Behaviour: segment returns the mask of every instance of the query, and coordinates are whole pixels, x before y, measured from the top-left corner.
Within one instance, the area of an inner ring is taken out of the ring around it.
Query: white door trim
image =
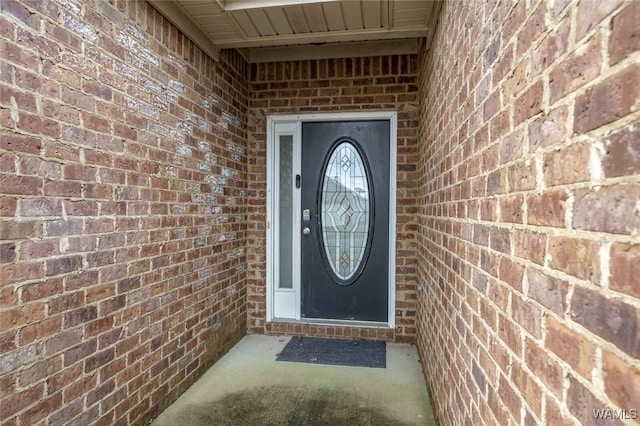
[[[364,111],[345,113],[323,113],[280,115],[268,115],[267,120],[267,216],[266,228],[267,234],[266,267],[266,322],[279,321],[300,321],[300,279],[299,269],[300,261],[299,244],[300,232],[294,232],[294,243],[293,264],[298,266],[294,279],[293,289],[288,291],[297,300],[294,309],[285,309],[289,314],[284,317],[276,313],[276,302],[282,300],[276,285],[278,258],[278,237],[275,218],[278,213],[278,199],[277,187],[279,171],[277,144],[279,135],[288,134],[293,135],[294,147],[298,159],[294,161],[294,173],[300,173],[301,131],[303,122],[324,121],[350,121],[383,120],[390,122],[390,133],[389,137],[390,151],[389,216],[389,234],[388,321],[386,325],[390,328],[395,327],[395,311],[396,287],[395,283],[396,261],[396,207],[397,187],[396,183],[397,161],[397,111]],[[294,199],[294,209],[300,210],[300,198],[298,194]],[[363,326],[363,322],[353,322],[353,326]],[[371,326],[379,326],[379,323],[372,323]]]

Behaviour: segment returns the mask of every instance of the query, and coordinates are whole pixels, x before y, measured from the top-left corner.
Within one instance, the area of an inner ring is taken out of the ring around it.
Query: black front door
[[[315,122],[302,124],[302,183],[301,287],[302,291],[301,310],[302,317],[309,318],[388,322],[389,230],[389,145],[390,121],[364,121],[359,122]]]

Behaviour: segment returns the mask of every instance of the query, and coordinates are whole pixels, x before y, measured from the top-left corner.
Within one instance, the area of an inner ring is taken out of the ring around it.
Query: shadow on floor
[[[153,422],[154,426],[176,425],[187,426],[373,426],[436,425],[415,346],[389,343],[386,349],[386,368],[351,367],[276,361],[276,357],[283,349],[290,338],[280,336],[247,335],[169,407]]]
[[[376,425],[403,426],[407,424],[391,417],[385,412],[384,407],[369,407],[360,401],[357,395],[331,389],[309,389],[304,387],[274,386],[273,387],[253,389],[227,395],[218,400],[203,404],[185,407],[178,415],[183,425],[198,426],[253,426],[257,425],[272,426],[321,426],[346,425],[361,426]]]

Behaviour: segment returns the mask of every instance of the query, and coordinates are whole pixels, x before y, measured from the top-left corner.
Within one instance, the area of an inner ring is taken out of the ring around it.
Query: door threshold
[[[273,318],[270,322],[275,323],[306,324],[313,325],[340,326],[362,328],[382,328],[387,329],[394,328],[385,322],[364,321],[327,319],[306,318],[301,320],[285,318]]]

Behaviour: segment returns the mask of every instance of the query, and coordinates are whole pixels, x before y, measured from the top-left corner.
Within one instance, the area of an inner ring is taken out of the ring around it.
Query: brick
[[[46,348],[46,352],[49,356],[79,344],[83,338],[83,333],[82,329],[75,329],[73,330],[64,331],[44,342]],[[51,383],[49,392],[54,392],[59,389],[54,388],[56,387],[51,388]],[[50,379],[50,381],[54,379]]]
[[[533,75],[540,75],[559,58],[566,53],[569,46],[569,38],[571,23],[571,19],[562,19],[558,26],[551,32],[547,34],[539,46],[531,52],[532,57],[531,62],[531,71]],[[554,2],[554,6],[561,2]]]
[[[53,196],[70,197],[77,198],[81,197],[81,190],[82,186],[80,182],[68,181],[53,181],[51,182],[47,182],[44,184],[43,191],[45,196]],[[54,200],[57,201],[59,205],[59,200]]]
[[[25,260],[40,259],[44,257],[56,256],[56,255],[60,254],[59,249],[59,242],[52,240],[41,240],[39,241],[26,241],[20,244],[20,259]]]
[[[52,396],[43,398],[45,399],[24,412],[20,415],[21,421],[25,424],[36,424],[50,413],[54,412],[62,407],[62,395],[58,393]]]
[[[514,249],[515,255],[521,258],[529,260],[543,266],[546,253],[546,236],[543,234],[525,231],[518,231],[514,233]]]
[[[514,322],[513,322],[505,316],[500,314],[498,317],[498,324],[497,331],[500,338],[513,352],[517,354],[521,353],[522,349],[520,328],[516,326]]]
[[[579,4],[577,18],[578,16],[576,34],[576,40],[580,40],[597,25],[608,15],[612,13],[622,2],[622,0],[612,0],[605,3],[593,2],[583,2]]]
[[[600,244],[596,241],[573,238],[561,237],[551,237],[549,241],[549,253],[551,258],[550,265],[554,269],[562,271],[581,279],[589,280],[595,284],[599,284],[600,279],[599,252]]]
[[[610,268],[609,287],[614,290],[640,298],[640,245],[634,245],[622,243],[613,243],[611,247],[610,256]]]
[[[511,192],[530,190],[536,188],[536,177],[535,164],[528,159],[511,165],[507,169],[507,179],[510,191]]]
[[[640,31],[637,24],[640,20],[640,5],[636,2],[632,2],[613,18],[613,23],[609,41],[609,50],[610,60],[612,65],[616,64],[634,52],[640,50]]]
[[[486,195],[492,195],[504,193],[506,192],[507,185],[506,180],[506,173],[505,169],[501,169],[496,171],[491,172],[487,177]]]
[[[8,418],[32,404],[43,398],[44,392],[44,384],[41,383],[22,391],[17,392],[2,401],[3,410],[2,411],[3,418]]]
[[[48,237],[75,235],[82,233],[83,223],[81,219],[64,219],[62,220],[50,220],[44,223],[45,232]]]
[[[20,169],[22,174],[31,175],[35,175],[50,180],[57,179],[62,177],[61,168],[59,163],[44,161],[35,157],[27,157],[20,160]]]
[[[494,228],[496,227],[490,229],[490,247],[495,250],[506,254],[510,254],[511,248],[510,233],[508,229],[502,228]]]
[[[633,64],[614,75],[589,88],[584,94],[579,96],[576,100],[574,114],[574,132],[578,134],[586,133],[592,130],[619,119],[633,112],[637,111],[640,106],[640,68],[640,64]]]
[[[60,258],[53,259],[49,259],[45,262],[46,264],[46,276],[52,276],[69,273],[75,271],[79,270],[82,266],[82,256],[68,256]]]
[[[32,195],[39,195],[42,189],[43,183],[42,178],[27,176],[21,176],[0,174],[0,186],[2,187],[5,194]]]
[[[15,261],[16,257],[16,243],[2,243],[0,246],[0,263],[11,263]]]
[[[43,199],[26,199],[21,201],[21,211],[22,215],[27,217],[50,216],[62,216],[62,203],[57,199],[41,198]]]
[[[17,200],[12,198],[0,197],[0,217],[6,217],[15,216],[17,208]],[[4,229],[6,225],[2,225],[7,222],[0,222],[0,235],[4,235]]]
[[[541,338],[541,311],[534,305],[526,301],[514,293],[512,296],[511,310],[513,319],[532,335],[537,338]]]
[[[20,344],[25,345],[36,341],[40,341],[44,338],[49,336],[56,335],[61,330],[62,318],[60,317],[54,317],[23,327],[20,332]]]
[[[518,389],[522,395],[523,399],[536,415],[540,416],[541,412],[542,391],[538,384],[534,380],[532,376],[523,369],[517,366],[511,370],[511,377],[516,389]]]
[[[505,257],[500,259],[500,265],[498,271],[498,277],[514,289],[522,292],[522,279],[524,275],[524,266],[514,262]]]
[[[581,324],[588,329],[632,356],[637,357],[640,353],[640,310],[620,300],[610,299],[596,292],[576,286],[571,301],[571,316],[574,321]]]
[[[546,411],[544,419],[545,424],[550,424],[562,426],[569,426],[574,425],[573,421],[566,417],[564,415],[553,398],[547,397],[545,407],[546,405]]]
[[[12,107],[10,117],[10,121],[6,121],[6,127],[11,128],[15,127],[22,130],[29,132],[29,130],[37,130],[37,124],[38,117],[27,113],[36,113],[38,110],[35,95],[21,91],[1,85],[0,86],[0,103],[4,105],[9,105]],[[26,121],[20,125],[21,120]]]
[[[567,111],[566,107],[561,106],[552,110],[548,113],[544,114],[532,121],[529,125],[529,142],[530,140],[529,151],[531,152],[551,146],[562,142],[567,135]]]
[[[544,155],[543,160],[543,169],[545,185],[549,187],[587,181],[590,179],[590,164],[591,146],[587,143],[579,143],[552,151]],[[573,166],[567,167],[568,163]]]
[[[527,50],[532,46],[536,44],[534,43],[545,30],[545,17],[547,5],[542,2],[533,13],[528,18],[525,24],[516,37],[517,43],[517,56],[522,57]]]
[[[581,335],[570,329],[550,316],[545,317],[545,346],[554,353],[561,359],[568,363],[574,370],[588,380],[591,380],[592,371],[595,367],[596,353],[596,346],[591,342]]]
[[[633,409],[640,399],[640,370],[624,361],[612,353],[607,351],[603,351],[603,372],[605,392],[611,401],[628,410]]]
[[[71,348],[64,352],[64,366],[67,367],[87,357],[96,351],[96,339],[91,339]]]
[[[514,127],[526,120],[542,112],[542,107],[543,85],[542,80],[535,83],[521,95],[516,99],[514,109]]]
[[[562,398],[564,376],[563,371],[559,364],[546,355],[546,349],[544,349],[531,340],[526,339],[524,351],[525,364],[535,376],[539,378],[552,393],[558,398]]]
[[[4,375],[12,371],[18,370],[20,368],[32,364],[43,357],[44,353],[44,349],[42,343],[38,343],[21,347],[14,351],[0,355],[0,374]]]
[[[523,209],[524,199],[522,195],[518,195],[500,199],[500,221],[506,223],[522,223]]]
[[[572,225],[574,229],[579,229],[612,233],[617,234],[631,234],[640,230],[640,217],[635,212],[637,199],[640,199],[640,185],[629,185],[622,184],[613,186],[601,187],[598,191],[584,190],[576,190],[573,211],[573,221]]]
[[[64,404],[62,409],[53,414],[49,417],[49,421],[53,424],[66,424],[83,412],[83,403],[82,399],[77,399],[69,404]]]
[[[85,373],[89,373],[94,370],[103,366],[113,360],[115,355],[114,347],[112,347],[87,358],[85,362]]]
[[[522,157],[524,153],[523,150],[525,143],[524,136],[522,131],[517,131],[510,134],[504,138],[500,146],[500,164],[504,164],[518,159]]]
[[[567,393],[567,406],[571,414],[579,420],[580,424],[588,426],[592,425],[595,426],[602,423],[600,421],[595,419],[594,412],[597,409],[601,409],[608,406],[594,397],[593,392],[588,389],[572,376],[569,376],[569,387]]]
[[[70,107],[64,104],[55,102],[48,100],[43,100],[43,107],[42,107],[44,115],[47,117],[61,122],[79,125],[81,120],[79,111],[73,107]],[[63,135],[64,138],[64,132]]]
[[[14,154],[7,152],[3,152],[5,153],[0,154],[0,169],[7,173],[16,173],[17,169],[16,165],[18,161],[18,157]]]
[[[0,276],[2,276],[3,284],[12,284],[20,281],[33,280],[44,278],[44,268],[41,262],[31,263],[27,263],[19,262],[21,263],[3,264],[0,267]]]
[[[27,153],[32,154],[39,154],[42,146],[41,139],[33,136],[9,133],[3,133],[0,139],[0,148],[10,151]]]
[[[58,279],[48,279],[36,283],[23,285],[20,289],[21,300],[24,302],[28,302],[53,296],[63,292],[62,280]]]
[[[65,143],[54,141],[47,141],[44,148],[45,152],[44,154],[46,158],[56,159],[61,160],[65,162],[80,162],[80,151],[78,147],[71,146],[67,143]]]
[[[21,111],[17,125],[17,128],[25,132],[37,135],[42,135],[57,138],[60,136],[60,124],[55,121],[35,115],[22,112]]]
[[[32,366],[20,372],[18,382],[21,387],[28,387],[37,383],[46,378],[51,376],[61,368],[61,363],[59,357],[49,358],[45,360],[37,362]]]
[[[17,34],[16,41],[25,48],[36,52],[40,55],[54,61],[60,61],[60,54],[61,50],[59,46],[48,38],[35,35],[31,32],[19,27],[17,30]]]
[[[526,200],[527,206],[527,223],[533,225],[560,227],[564,227],[564,220],[567,197],[563,190],[545,192],[540,195],[528,196]]]
[[[11,0],[5,0],[0,5],[0,10],[3,15],[12,17],[32,28],[37,28],[38,21],[37,16],[33,16],[26,7],[17,1]]]
[[[522,403],[520,397],[515,392],[510,384],[506,380],[503,376],[501,376],[498,390],[500,397],[510,411],[514,419],[520,416],[520,411]]]
[[[601,39],[600,34],[595,34],[586,44],[581,46],[555,67],[554,67],[549,76],[550,103],[553,103],[578,89],[596,78],[599,74],[602,62],[602,56],[600,50]]]
[[[43,230],[42,222],[30,220],[28,221],[6,221],[0,222],[0,234],[4,240],[18,240],[30,238],[42,238]]]
[[[14,330],[10,331],[7,331],[0,334],[0,353],[6,353],[10,352],[16,348],[16,338],[17,332]]]
[[[564,315],[567,304],[566,297],[568,290],[568,286],[566,282],[546,274],[533,268],[528,268],[526,274],[529,286],[528,291],[528,296],[535,300],[545,307],[549,309],[560,316]]]
[[[86,323],[97,318],[97,307],[92,305],[77,309],[69,312],[64,315],[64,328],[71,328],[76,326],[82,324]]]
[[[614,177],[629,176],[640,173],[640,147],[638,143],[640,139],[640,124],[635,124],[616,131],[606,136],[603,140],[606,149],[605,154],[602,159],[602,168],[606,177]]]

